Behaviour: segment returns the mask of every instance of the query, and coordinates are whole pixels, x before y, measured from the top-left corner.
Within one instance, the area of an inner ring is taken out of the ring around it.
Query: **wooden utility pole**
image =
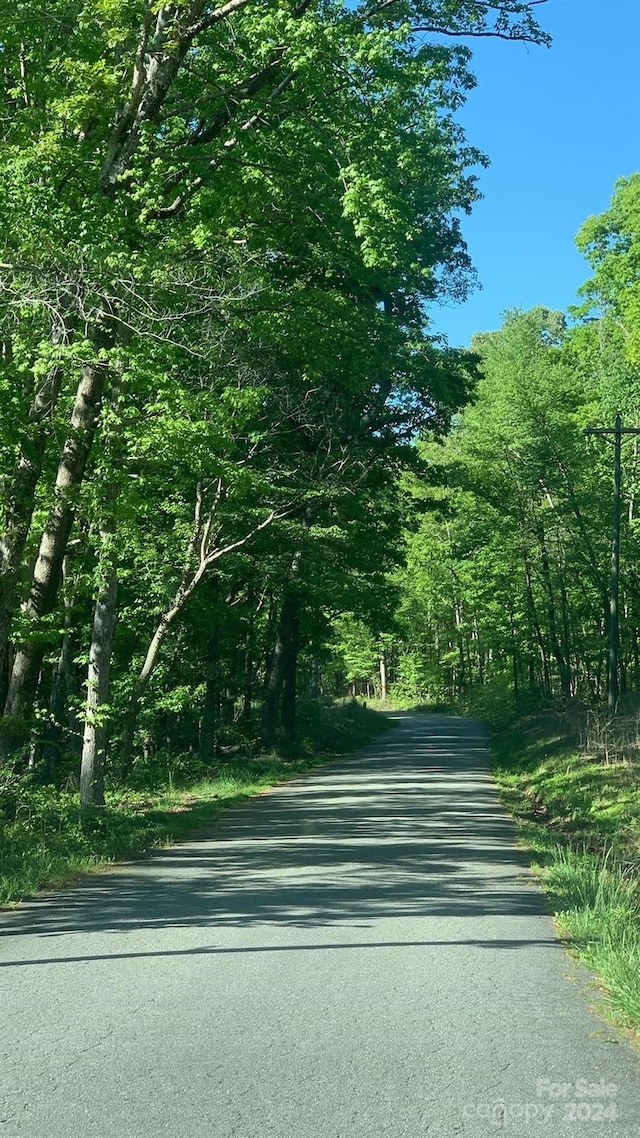
[[[608,701],[609,710],[614,713],[619,697],[618,667],[619,651],[619,594],[620,548],[621,492],[621,441],[623,435],[640,435],[640,428],[623,428],[621,414],[617,411],[614,428],[587,428],[584,433],[590,435],[613,436],[614,454],[614,488],[612,518],[612,539],[609,634]]]

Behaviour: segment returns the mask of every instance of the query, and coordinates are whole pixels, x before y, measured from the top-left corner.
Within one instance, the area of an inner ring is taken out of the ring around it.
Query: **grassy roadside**
[[[146,786],[109,791],[105,809],[89,823],[80,821],[77,793],[41,785],[33,778],[4,776],[0,786],[0,906],[5,906],[129,856],[182,839],[198,828],[211,822],[220,811],[321,764],[357,749],[384,731],[390,722],[381,714],[349,703],[344,706],[318,707],[303,720],[303,737],[299,746],[256,757],[240,753],[208,770],[195,763],[186,763],[181,775],[179,764],[158,768]]]
[[[517,822],[521,836],[540,870],[555,912],[558,930],[579,958],[600,976],[611,1019],[639,1031],[640,1019],[640,769],[636,761],[604,761],[570,735],[566,718],[549,713],[494,727],[492,734],[493,769],[503,800]]]

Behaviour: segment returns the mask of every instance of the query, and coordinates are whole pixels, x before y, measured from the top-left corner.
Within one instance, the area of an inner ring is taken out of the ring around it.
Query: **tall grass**
[[[637,763],[619,755],[614,745],[595,750],[568,733],[560,716],[548,713],[517,722],[494,733],[493,752],[494,773],[504,800],[519,825],[520,832],[541,872],[554,908],[558,929],[580,959],[600,976],[612,1017],[640,1030],[640,886],[637,873],[640,861],[640,769]]]
[[[554,858],[546,872],[546,882],[557,911],[556,918],[560,931],[569,940],[583,960],[595,970],[603,980],[612,1004],[620,1008],[629,1022],[640,1025],[640,892],[637,879],[617,864],[611,849],[595,855],[588,851],[556,846]]]

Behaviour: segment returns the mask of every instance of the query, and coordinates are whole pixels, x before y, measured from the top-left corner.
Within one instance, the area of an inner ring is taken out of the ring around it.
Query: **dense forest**
[[[509,691],[517,700],[606,697],[612,454],[603,437],[583,435],[587,425],[636,424],[640,393],[640,176],[619,182],[609,212],[586,221],[577,239],[591,270],[575,311],[509,312],[500,331],[477,335],[469,351],[453,350],[430,332],[429,311],[445,296],[462,302],[474,278],[463,236],[463,219],[479,196],[474,172],[488,160],[464,136],[455,115],[474,83],[470,47],[476,35],[548,44],[530,3],[439,0],[298,3],[117,0],[18,0],[0,17],[0,232],[0,482],[0,756],[5,769],[62,785],[76,779],[84,809],[102,804],[105,778],[118,782],[170,752],[198,754],[205,765],[239,741],[270,750],[280,735],[295,737],[297,702],[353,692],[423,701],[454,700],[479,687]],[[640,565],[635,538],[638,439],[624,439],[620,684],[623,691],[640,683]]]
[[[576,700],[595,707],[609,696],[609,641],[612,595],[612,508],[614,497],[614,424],[619,412],[622,424],[619,576],[616,587],[619,646],[614,702],[640,687],[640,569],[636,496],[639,484],[640,338],[640,174],[618,181],[609,211],[585,221],[576,239],[593,272],[569,314],[544,308],[507,312],[501,329],[473,337],[479,377],[472,398],[443,440],[422,437],[417,444],[422,468],[402,481],[411,502],[406,528],[407,561],[392,577],[398,597],[391,636],[382,639],[388,672],[397,692],[414,699],[451,701],[474,694],[536,706],[546,702]],[[356,651],[361,631],[354,623],[343,638],[343,653],[355,683],[375,676],[372,642],[365,660]]]

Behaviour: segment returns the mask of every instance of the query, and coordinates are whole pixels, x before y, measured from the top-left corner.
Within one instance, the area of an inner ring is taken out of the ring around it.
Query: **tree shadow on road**
[[[544,896],[526,871],[527,857],[516,845],[513,828],[498,801],[488,768],[482,725],[457,717],[400,715],[398,728],[352,757],[293,781],[226,813],[211,832],[198,834],[189,842],[157,852],[140,861],[89,878],[54,895],[33,901],[0,918],[0,935],[34,934],[38,937],[175,928],[250,929],[266,926],[304,929],[368,930],[368,935],[345,939],[345,945],[426,943],[388,939],[388,927],[376,938],[376,923],[389,918],[528,916],[545,912]],[[479,940],[441,943],[475,943],[495,947],[519,947],[529,940]],[[228,951],[214,948],[178,950],[167,953]],[[298,948],[338,947],[336,942],[325,945],[300,944]],[[64,960],[86,959],[69,954]]]

